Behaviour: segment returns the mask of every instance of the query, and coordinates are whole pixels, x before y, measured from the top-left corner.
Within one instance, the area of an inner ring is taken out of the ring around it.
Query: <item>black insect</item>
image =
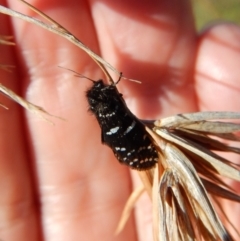
[[[101,129],[101,136],[102,142],[111,148],[119,162],[127,165],[134,169],[145,170],[154,167],[158,160],[158,156],[157,151],[143,125],[131,112],[126,105],[121,93],[119,93],[116,87],[116,83],[110,85],[104,84],[102,80],[93,81],[93,86],[86,92],[87,99],[90,107],[90,111],[96,116]]]

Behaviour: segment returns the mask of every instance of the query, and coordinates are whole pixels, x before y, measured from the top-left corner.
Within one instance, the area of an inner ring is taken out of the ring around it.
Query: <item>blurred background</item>
[[[202,30],[205,26],[220,20],[221,21],[225,20],[228,21],[233,22],[239,25],[240,25],[240,0],[192,0],[193,8],[196,19],[196,25],[198,30]]]

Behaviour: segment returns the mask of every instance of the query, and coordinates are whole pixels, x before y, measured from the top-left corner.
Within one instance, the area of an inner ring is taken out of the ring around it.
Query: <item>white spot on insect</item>
[[[113,112],[111,113],[106,115],[106,117],[111,117],[116,114],[114,113],[116,112]]]
[[[116,133],[119,129],[118,125],[117,127],[115,127],[109,130],[113,133]]]
[[[127,153],[127,156],[130,156],[134,151],[135,153],[135,149],[131,150],[133,151]]]
[[[111,113],[109,113],[105,115],[102,115],[100,112],[99,117],[101,117],[106,118],[111,117],[117,113],[113,112]]]
[[[115,147],[115,150],[118,151],[126,151],[126,148],[124,147]]]
[[[136,121],[133,121],[131,125],[128,127],[124,133],[124,135],[125,135],[131,131],[134,127],[136,125]]]
[[[111,135],[117,133],[119,129],[118,125],[117,127],[111,128],[109,132],[106,132],[107,135]]]
[[[133,165],[133,162],[128,163],[131,165]]]
[[[143,146],[139,148],[138,151],[139,152],[147,148],[145,147],[147,146]]]
[[[125,157],[122,159],[125,161],[128,159]]]
[[[133,161],[134,162],[138,162],[139,161],[136,157]]]

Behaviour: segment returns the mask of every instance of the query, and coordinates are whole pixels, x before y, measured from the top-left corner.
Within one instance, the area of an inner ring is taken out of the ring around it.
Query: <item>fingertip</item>
[[[182,1],[171,0],[157,1],[136,1],[136,0],[117,2],[109,2],[109,0],[103,0],[99,1],[91,0],[91,6],[93,14],[93,20],[95,24],[100,46],[101,52],[104,58],[127,77],[140,80],[143,83],[139,86],[130,83],[124,82],[124,86],[119,83],[119,89],[129,101],[128,105],[135,114],[141,118],[159,118],[160,115],[168,115],[182,111],[187,112],[195,110],[195,97],[192,86],[192,71],[194,66],[195,54],[196,35],[192,11],[190,1],[186,0]]]
[[[240,106],[239,95],[240,90],[239,86],[240,82],[240,67],[239,69],[240,61],[240,28],[232,23],[221,23],[223,24],[214,25],[205,30],[201,35],[199,41],[196,65],[196,72],[195,76],[197,93],[200,103],[200,109],[205,110],[205,109],[224,110],[239,110]]]

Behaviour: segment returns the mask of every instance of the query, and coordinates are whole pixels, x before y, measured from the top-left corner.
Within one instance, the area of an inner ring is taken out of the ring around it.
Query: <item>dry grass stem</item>
[[[63,120],[65,119],[52,115],[46,111],[41,107],[33,104],[24,99],[11,90],[1,84],[0,85],[0,92],[1,92],[16,102],[29,111],[37,115],[41,118],[52,124],[54,124],[53,122],[49,120],[46,116],[50,117],[54,117]]]
[[[27,16],[16,11],[10,9],[3,6],[0,6],[0,11],[1,13],[9,15],[13,17],[19,18],[23,20],[34,24],[41,27],[62,37],[73,43],[73,44],[77,46],[87,53],[98,65],[102,70],[106,76],[109,82],[113,83],[114,82],[111,76],[106,69],[105,66],[113,71],[119,75],[120,75],[120,72],[118,71],[111,65],[103,59],[98,55],[96,54],[73,35],[66,29],[48,16],[43,13],[28,3],[22,0],[18,0],[25,4],[35,12],[51,23],[52,24],[48,24],[41,21],[35,18]]]
[[[41,107],[33,104],[16,94],[15,92],[6,87],[0,83],[0,92],[4,94],[11,99],[16,102],[29,111],[37,115],[46,121],[52,124],[54,124],[53,122],[49,120],[46,116],[51,117],[55,117],[63,120],[65,120],[61,118],[50,114]],[[11,41],[13,38],[12,36],[8,36],[0,35],[0,44],[5,45],[15,45],[15,43]],[[12,72],[12,69],[16,67],[12,65],[2,64],[0,64],[0,69],[1,69],[8,72]],[[8,109],[6,106],[1,103],[0,102],[0,106],[1,106],[6,109]]]
[[[5,45],[15,45],[15,43],[11,41],[9,41],[13,39],[13,37],[12,36],[8,36],[0,35],[0,44]],[[8,72],[12,72],[12,70],[14,67],[15,66],[4,64],[0,64],[0,69],[2,69]]]
[[[187,240],[233,240],[217,213],[210,198],[212,194],[215,204],[216,196],[240,203],[240,196],[227,184],[220,177],[226,177],[240,182],[240,176],[239,165],[232,162],[220,156],[213,151],[231,152],[239,154],[240,149],[229,145],[225,142],[229,140],[239,142],[238,132],[240,131],[240,124],[228,122],[231,120],[240,120],[240,113],[228,112],[200,112],[198,113],[182,114],[155,121],[152,129],[146,128],[148,132],[152,137],[159,150],[160,161],[154,170],[139,173],[147,192],[152,192],[154,236],[154,241]],[[233,226],[230,219],[226,216],[218,201],[218,210],[220,210],[223,217]],[[236,235],[239,235],[237,229],[235,228]],[[221,141],[219,137],[226,141]]]
[[[231,152],[239,154],[239,148],[226,144],[226,140],[239,141],[238,133],[240,129],[240,124],[233,123],[229,122],[230,119],[240,120],[240,113],[226,112],[202,112],[200,113],[182,114],[159,120],[154,122],[154,127],[148,131],[154,140],[161,154],[160,162],[164,170],[158,184],[159,190],[159,206],[155,209],[154,213],[159,213],[159,234],[157,240],[233,240],[227,230],[224,226],[211,202],[209,194],[228,199],[233,201],[240,202],[240,196],[233,191],[220,177],[224,176],[233,180],[240,181],[239,165],[235,164],[213,152],[214,150],[227,152]],[[219,141],[220,136],[225,142]],[[223,121],[228,119],[228,122]]]
[[[15,66],[3,64],[0,64],[0,68],[3,70],[8,72],[11,73],[12,71],[15,67]]]
[[[116,235],[120,233],[124,227],[133,209],[136,202],[145,190],[145,188],[144,186],[140,186],[132,192],[132,193],[128,199],[128,200],[125,206],[123,211],[119,222],[115,233]]]
[[[13,38],[13,36],[10,36],[0,35],[0,44],[7,45],[15,45],[15,43],[11,41]]]

